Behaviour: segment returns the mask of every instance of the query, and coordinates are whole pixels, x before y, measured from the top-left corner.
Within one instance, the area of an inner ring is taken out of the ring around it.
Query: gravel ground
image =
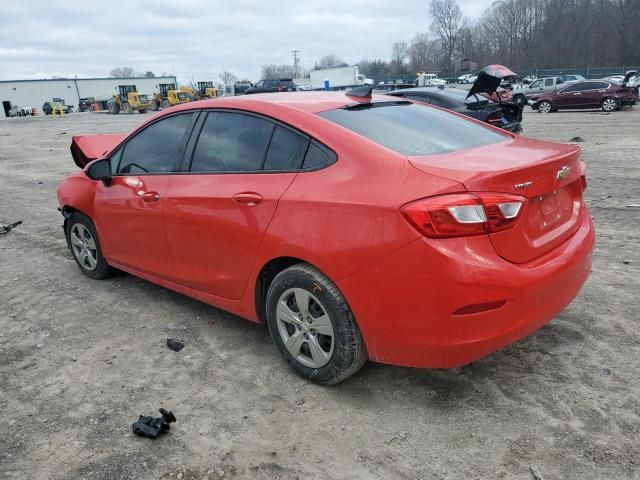
[[[142,115],[71,114],[62,119],[40,117],[0,120],[0,223],[23,219],[24,223],[0,240],[0,479],[202,479],[206,478],[323,479],[470,479],[479,478],[518,479],[617,479],[640,478],[640,303],[638,299],[640,208],[626,206],[640,203],[640,109],[605,115],[597,112],[525,113],[525,135],[565,142],[579,135],[589,173],[587,196],[599,235],[592,276],[577,299],[549,325],[514,345],[460,370],[424,370],[369,364],[352,379],[334,388],[319,387],[297,378],[281,360],[265,328],[125,274],[98,283],[81,275],[64,243],[54,189],[65,175],[76,170],[68,150],[73,133],[125,132],[142,120]],[[153,415],[161,405],[174,411],[178,419],[167,436],[154,441],[133,436],[130,425],[140,414]],[[177,354],[165,347],[167,337],[183,340],[187,346]]]

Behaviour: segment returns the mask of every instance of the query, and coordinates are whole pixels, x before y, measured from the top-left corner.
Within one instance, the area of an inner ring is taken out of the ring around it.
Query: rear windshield
[[[392,150],[407,156],[420,156],[452,152],[467,148],[481,146],[504,141],[507,137],[475,123],[437,109],[417,104],[393,104],[376,106],[348,109],[339,109],[322,112],[319,115]]]

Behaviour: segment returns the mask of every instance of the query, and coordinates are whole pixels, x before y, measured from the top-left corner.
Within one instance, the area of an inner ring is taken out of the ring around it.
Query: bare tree
[[[134,69],[130,67],[117,67],[113,69],[110,72],[109,76],[113,78],[132,78],[136,76]]]
[[[432,22],[431,28],[440,40],[444,54],[443,65],[449,68],[451,67],[452,59],[459,33],[463,20],[463,16],[462,11],[455,0],[432,0],[429,9]]]
[[[319,59],[315,64],[315,69],[327,69],[332,68],[345,67],[349,65],[334,54],[329,54]]]
[[[226,70],[219,74],[219,78],[223,85],[229,85],[233,84],[238,81],[238,78],[234,74]]]
[[[264,79],[294,78],[295,73],[293,65],[282,64],[284,65],[267,64],[262,66],[261,72],[262,72],[261,78]]]
[[[406,41],[392,43],[394,44],[392,45],[391,60],[391,64],[390,66],[394,73],[404,73],[405,69],[405,63],[409,54],[409,48]]]
[[[410,68],[414,71],[430,70],[436,66],[439,53],[439,49],[436,41],[431,39],[427,33],[418,33],[412,40],[409,50],[409,58]]]

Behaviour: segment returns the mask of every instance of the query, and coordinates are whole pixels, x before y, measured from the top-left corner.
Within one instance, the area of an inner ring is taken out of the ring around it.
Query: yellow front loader
[[[171,84],[158,84],[159,92],[154,94],[153,106],[152,110],[157,110],[167,108],[176,105],[193,101],[195,100],[195,96],[181,89],[177,91],[175,84],[171,83]]]
[[[112,99],[108,101],[108,109],[110,114],[118,114],[121,110],[126,114],[132,114],[136,110],[140,113],[145,113],[152,108],[152,99],[147,95],[139,93],[135,85],[121,85],[117,87],[119,93],[114,95]]]

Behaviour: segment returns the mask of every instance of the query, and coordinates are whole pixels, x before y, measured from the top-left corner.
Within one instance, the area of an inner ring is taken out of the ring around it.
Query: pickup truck
[[[559,76],[547,77],[537,79],[530,84],[526,86],[523,85],[521,89],[515,90],[513,93],[515,97],[517,91],[525,94],[530,104],[534,102],[537,98],[543,94],[554,91],[565,86],[566,83],[563,77]]]

